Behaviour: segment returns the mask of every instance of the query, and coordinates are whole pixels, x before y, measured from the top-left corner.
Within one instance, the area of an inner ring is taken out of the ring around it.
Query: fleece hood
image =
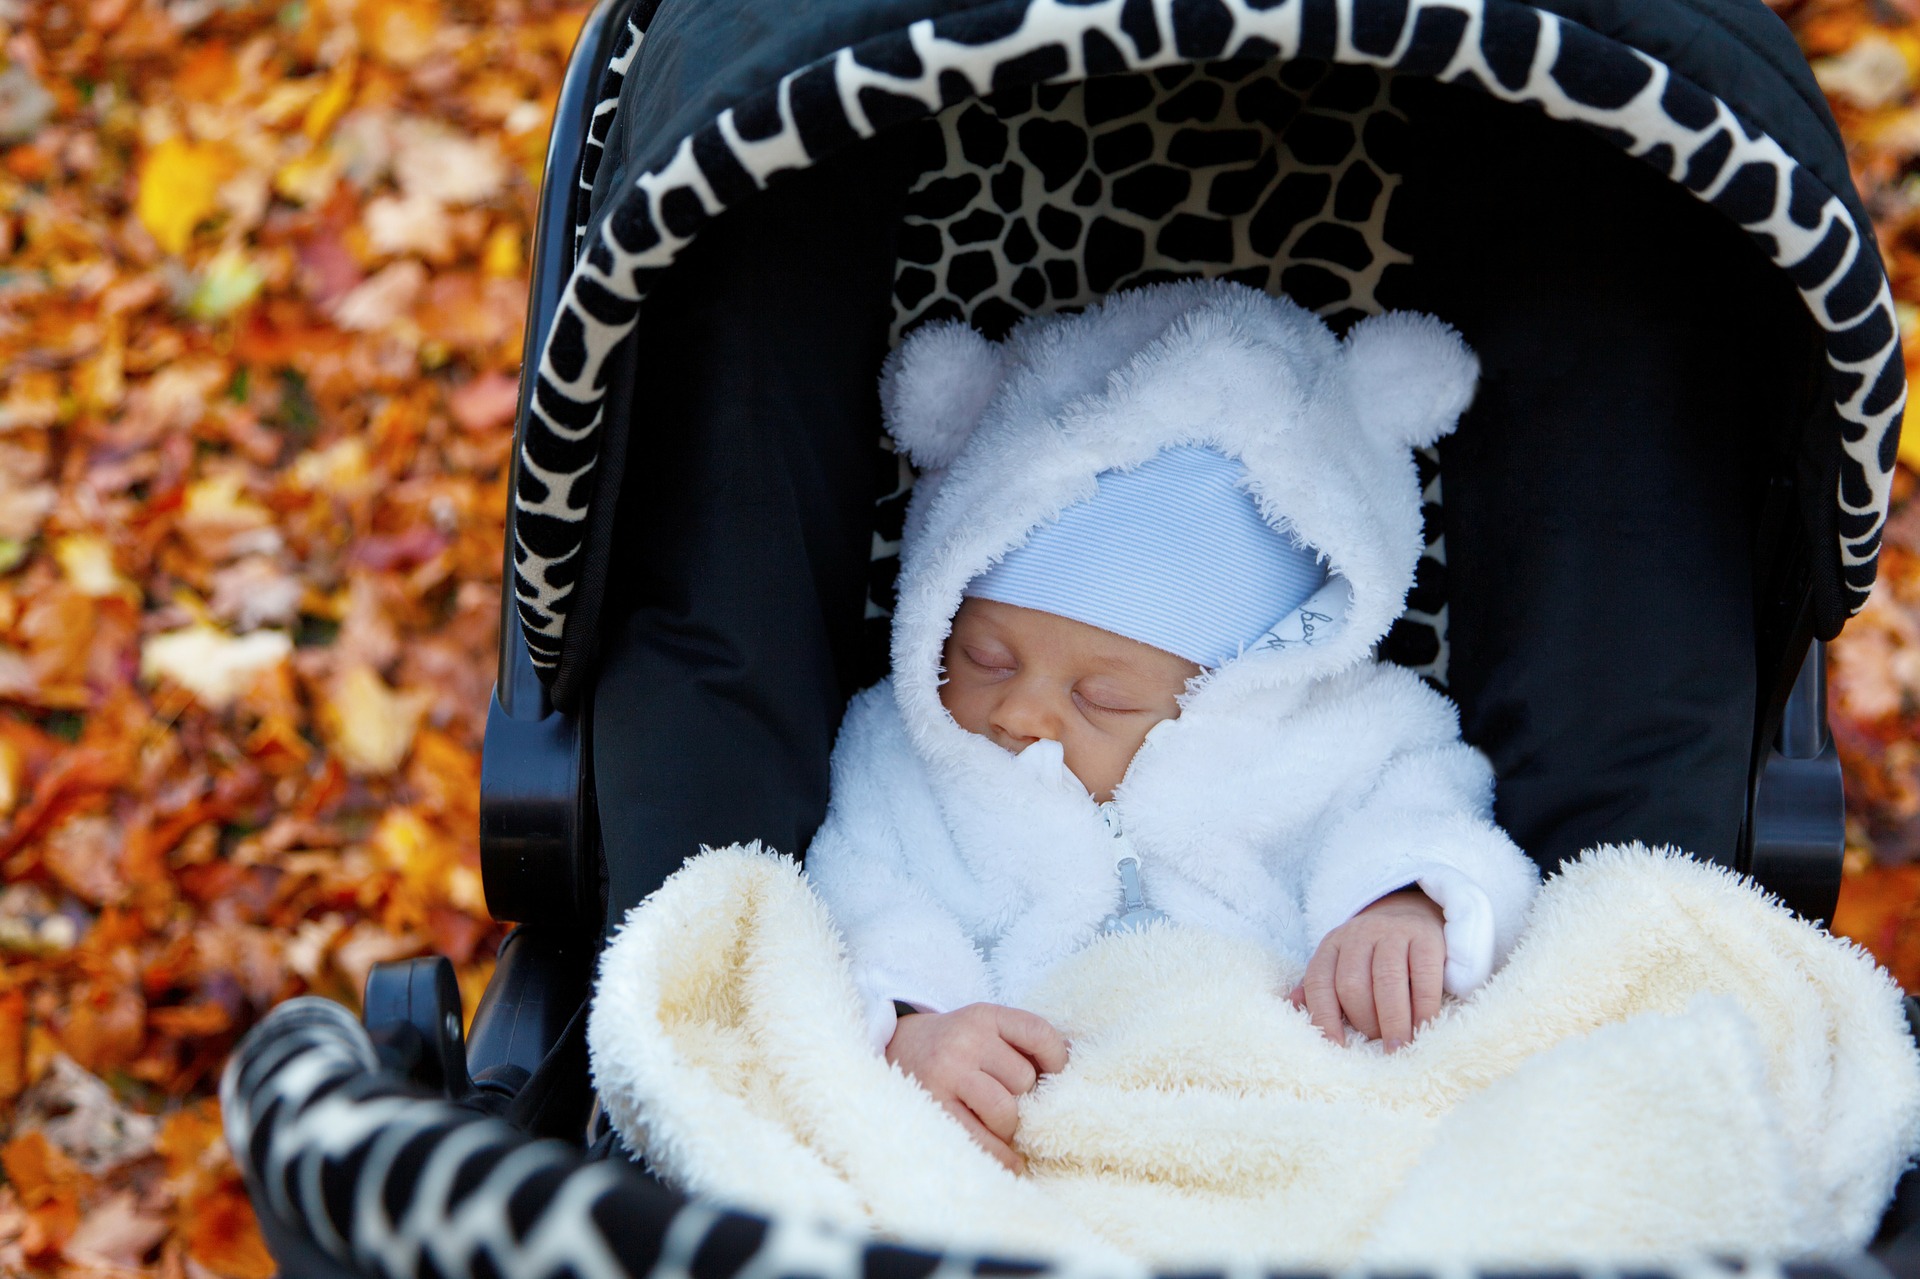
[[[1411,671],[1371,660],[1373,648],[1402,610],[1423,545],[1419,485],[1410,450],[1450,431],[1473,393],[1477,363],[1455,334],[1429,317],[1391,314],[1361,323],[1341,341],[1307,311],[1240,285],[1184,282],[1119,295],[1082,314],[1030,321],[996,344],[957,324],[923,329],[900,348],[884,372],[883,402],[894,437],[922,471],[908,514],[894,627],[893,678],[853,699],[834,752],[829,815],[807,853],[807,870],[849,940],[877,1046],[891,1035],[894,999],[941,1011],[979,1000],[1018,1004],[1043,976],[1106,929],[1142,915],[1254,942],[1303,965],[1326,935],[1385,894],[1416,883],[1446,914],[1447,988],[1459,995],[1478,986],[1512,944],[1538,881],[1533,865],[1492,822],[1493,770],[1461,739],[1455,707]],[[944,644],[968,583],[1068,507],[1094,494],[1100,474],[1193,445],[1237,459],[1260,517],[1323,556],[1328,582],[1232,659],[1188,682],[1180,714],[1152,727],[1107,803],[1096,805],[1052,740],[1013,753],[957,724],[938,700]]]
[[[1240,462],[1259,513],[1277,530],[1317,550],[1327,564],[1328,583],[1236,658],[1193,682],[1183,703],[1190,709],[1333,676],[1365,661],[1403,609],[1423,545],[1420,488],[1411,451],[1448,435],[1472,398],[1478,361],[1449,327],[1427,315],[1392,313],[1365,320],[1340,339],[1303,307],[1236,283],[1201,281],[1158,285],[1114,296],[1082,313],[1034,318],[995,344],[957,321],[922,328],[894,352],[882,374],[882,399],[888,431],[920,472],[906,522],[893,633],[894,686],[903,718],[925,755],[949,755],[964,735],[937,700],[944,642],[968,584],[1068,508],[1094,495],[1101,472],[1135,468],[1171,446],[1209,447]]]

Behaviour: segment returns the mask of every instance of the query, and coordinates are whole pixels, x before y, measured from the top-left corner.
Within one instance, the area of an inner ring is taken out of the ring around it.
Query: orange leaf
[[[396,66],[410,66],[430,55],[445,23],[434,0],[371,0],[360,5],[357,12],[363,37],[380,58]]]
[[[0,1147],[0,1165],[24,1205],[32,1209],[54,1198],[64,1196],[76,1199],[87,1180],[78,1165],[49,1141],[45,1134],[37,1129],[30,1129]]]
[[[48,149],[35,143],[26,143],[11,148],[6,154],[5,167],[14,176],[29,182],[43,181],[53,173],[54,157]]]
[[[156,1150],[166,1162],[169,1177],[176,1180],[184,1179],[205,1163],[210,1153],[219,1153],[224,1156],[223,1131],[218,1103],[210,1098],[174,1111],[165,1118],[156,1142]]]
[[[79,1224],[79,1197],[89,1182],[74,1161],[55,1147],[39,1130],[29,1130],[0,1148],[0,1166],[29,1216],[27,1229],[20,1242],[23,1250],[30,1256],[42,1257],[57,1253]]]
[[[129,765],[126,751],[83,747],[66,753],[37,780],[26,804],[17,814],[10,830],[0,842],[0,853],[9,852],[58,822],[62,817],[117,786],[126,776]]]
[[[1890,866],[1867,866],[1846,876],[1832,922],[1832,932],[1860,943],[1910,992],[1920,991],[1920,865]]]
[[[29,1212],[27,1229],[20,1238],[20,1248],[29,1257],[51,1261],[60,1253],[81,1222],[77,1198],[62,1195],[47,1200]]]
[[[0,993],[0,1102],[9,1102],[20,1094],[26,1086],[27,1001],[24,990],[15,989]]]
[[[187,1205],[185,1225],[191,1258],[227,1279],[270,1279],[276,1267],[261,1237],[251,1206],[237,1181],[231,1181]]]
[[[181,1039],[209,1037],[223,1033],[232,1027],[233,1018],[227,1010],[215,1003],[200,1003],[152,1010],[148,1013],[148,1022],[155,1031],[161,1034]]]
[[[234,59],[225,41],[215,39],[202,42],[187,42],[174,79],[175,90],[184,98],[195,100],[213,100],[224,95],[233,87]]]
[[[74,995],[61,1038],[69,1054],[84,1067],[99,1075],[124,1065],[137,1057],[146,1037],[146,1004],[138,991],[119,981],[104,979],[89,984]]]

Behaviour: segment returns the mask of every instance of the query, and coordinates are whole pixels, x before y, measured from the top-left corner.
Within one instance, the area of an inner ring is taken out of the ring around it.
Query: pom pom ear
[[[1452,431],[1473,398],[1479,375],[1479,361],[1454,329],[1432,316],[1408,312],[1392,312],[1361,321],[1348,332],[1343,343],[1349,380],[1364,426],[1379,440],[1409,448],[1428,446]]]
[[[957,456],[1004,379],[1007,368],[1002,348],[958,320],[922,326],[886,358],[881,375],[881,398],[885,428],[918,468],[937,469],[947,466]]]

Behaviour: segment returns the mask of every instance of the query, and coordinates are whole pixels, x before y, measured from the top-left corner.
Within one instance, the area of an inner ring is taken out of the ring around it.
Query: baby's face
[[[1067,766],[1098,802],[1107,802],[1152,727],[1179,714],[1177,699],[1200,666],[1162,650],[1058,615],[993,601],[968,598],[957,613],[944,655],[946,678],[940,690],[941,702],[960,726],[1016,754],[1042,738],[1062,745]]]

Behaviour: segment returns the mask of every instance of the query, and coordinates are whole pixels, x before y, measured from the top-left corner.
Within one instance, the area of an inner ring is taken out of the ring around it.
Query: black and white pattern
[[[910,188],[893,296],[895,343],[923,322],[960,318],[996,340],[1024,316],[1083,306],[1112,292],[1181,277],[1229,278],[1301,302],[1340,329],[1389,305],[1382,280],[1411,260],[1385,237],[1388,213],[1401,177],[1407,119],[1390,101],[1395,77],[1369,67],[1244,61],[1169,66],[1153,73],[1007,90],[949,108],[916,128],[925,166]],[[1429,537],[1419,595],[1384,648],[1388,656],[1444,686],[1447,652],[1438,450],[1422,450]],[[904,465],[879,501],[868,619],[883,631],[891,608],[891,586],[911,472]]]
[[[577,262],[583,246],[589,220],[590,202],[610,131],[616,115],[626,78],[643,45],[646,24],[659,0],[648,0],[629,13],[598,82],[581,156],[581,165],[573,195],[573,257]]]
[[[1843,421],[1838,492],[1842,605],[1850,612],[1862,606],[1873,579],[1906,387],[1890,293],[1874,248],[1835,193],[1729,105],[1642,51],[1515,0],[1203,0],[1003,0],[882,35],[797,69],[684,139],[666,162],[636,178],[590,230],[540,362],[516,481],[515,591],[531,656],[545,678],[554,679],[590,641],[566,630],[582,560],[604,415],[605,361],[632,329],[647,291],[712,216],[750,197],[783,172],[804,169],[848,144],[995,91],[1216,60],[1318,61],[1387,68],[1470,87],[1584,125],[1735,220],[1792,279],[1825,335],[1838,416]]]
[[[1410,260],[1386,241],[1385,224],[1405,148],[1406,118],[1388,101],[1388,77],[1370,68],[1311,63],[1232,62],[1171,66],[1153,73],[1009,90],[949,108],[934,118],[931,162],[911,188],[894,287],[895,338],[930,319],[962,318],[995,340],[1023,316],[1085,305],[1114,291],[1178,277],[1225,277],[1292,298],[1339,328],[1384,308],[1377,296],[1382,273]]]
[[[221,1101],[227,1139],[247,1177],[257,1208],[357,1274],[383,1279],[542,1279],[567,1275],[575,1279],[731,1279],[735,1276],[811,1276],[818,1279],[974,1279],[1013,1276],[1142,1279],[1138,1272],[952,1253],[940,1254],[883,1244],[808,1219],[763,1217],[684,1200],[618,1162],[591,1162],[558,1141],[532,1139],[494,1118],[421,1093],[386,1073],[365,1029],[340,1005],[308,996],[281,1005],[241,1043],[223,1075]]]
[[[340,1005],[307,996],[280,1005],[240,1043],[222,1078],[221,1101],[227,1142],[246,1175],[256,1208],[356,1275],[377,1279],[726,1279],[1009,1279],[1173,1279],[1137,1270],[1056,1259],[1014,1260],[877,1243],[809,1220],[758,1216],[679,1198],[619,1162],[591,1162],[558,1141],[531,1139],[502,1121],[421,1093],[384,1071],[366,1030]],[[1881,1264],[1861,1255],[1810,1264],[1699,1258],[1632,1272],[1641,1279],[1893,1279]],[[1503,1271],[1510,1279],[1617,1279],[1618,1270],[1599,1267]],[[1180,1272],[1183,1279],[1274,1279],[1250,1267]],[[1396,1271],[1407,1279],[1479,1279],[1479,1271],[1452,1264],[1434,1271]]]
[[[358,1274],[394,1279],[463,1276],[572,1276],[578,1279],[741,1274],[753,1263],[774,1268],[765,1273],[856,1277],[890,1269],[885,1254],[917,1260],[903,1249],[883,1249],[809,1221],[773,1221],[684,1201],[615,1162],[590,1162],[561,1142],[532,1140],[501,1121],[419,1093],[380,1071],[381,1063],[364,1029],[344,1008],[315,997],[283,1003],[243,1042],[223,1077],[222,1106],[228,1140],[246,1172],[258,1207]],[[926,1274],[930,1264],[896,1271],[904,1278]]]

